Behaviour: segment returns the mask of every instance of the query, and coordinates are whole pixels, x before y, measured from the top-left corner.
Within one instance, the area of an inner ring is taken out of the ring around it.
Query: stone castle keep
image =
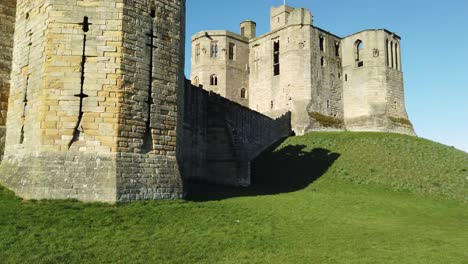
[[[255,38],[255,24],[250,21],[243,22],[241,35],[223,31],[203,32],[193,37],[194,46],[192,82],[184,79],[185,0],[70,0],[3,0],[0,4],[0,135],[5,146],[0,169],[0,183],[25,199],[73,199],[113,203],[120,201],[181,198],[186,192],[186,182],[198,181],[237,186],[247,186],[251,183],[250,164],[266,147],[291,134],[291,129],[299,134],[314,130],[333,129],[388,131],[412,134],[412,129],[405,112],[398,36],[384,30],[365,31],[342,39],[312,26],[312,17],[307,10],[283,6],[272,9],[272,32]]]
[[[294,8],[284,5],[271,8],[270,25],[270,32],[256,37],[256,23],[249,20],[242,22],[239,34],[223,30],[203,31],[192,36],[192,64],[191,79],[193,84],[217,93],[227,98],[273,118],[288,112],[292,112],[292,126],[297,135],[312,131],[323,130],[377,131],[414,134],[405,109],[400,47],[400,37],[386,30],[365,30],[344,38],[339,37],[314,26],[311,12],[303,8]]]

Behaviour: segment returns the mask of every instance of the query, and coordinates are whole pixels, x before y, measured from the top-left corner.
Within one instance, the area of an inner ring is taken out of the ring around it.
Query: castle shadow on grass
[[[201,183],[186,183],[187,191],[186,200],[199,201],[220,200],[230,198],[246,196],[271,195],[298,191],[305,188],[325,174],[332,165],[341,155],[322,148],[316,148],[310,151],[306,151],[306,145],[295,145],[277,149],[279,143],[263,153],[252,164],[252,185],[244,188],[240,187],[232,187]]]

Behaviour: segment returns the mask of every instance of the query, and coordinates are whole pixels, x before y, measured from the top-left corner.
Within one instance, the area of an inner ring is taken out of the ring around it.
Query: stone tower
[[[0,4],[0,22],[2,35],[0,37],[0,161],[3,157],[6,131],[6,121],[8,105],[8,100],[10,85],[10,78],[12,58],[14,28],[16,0],[3,0]]]
[[[34,1],[18,0],[16,18],[11,86],[5,157],[0,169],[0,183],[27,199],[76,199],[84,201],[110,202],[148,199],[179,198],[184,193],[177,159],[177,146],[180,120],[179,116],[184,83],[183,66],[184,56],[185,0],[94,0],[84,1],[40,0]]]
[[[344,120],[347,129],[353,131],[371,131],[394,132],[414,135],[413,127],[409,121],[405,108],[404,90],[400,48],[400,37],[386,30],[365,30],[342,39],[343,53],[343,70],[344,78],[343,82],[344,114]]]
[[[247,21],[242,23],[240,34],[227,31],[204,31],[193,36],[192,41],[194,57],[192,61],[192,82],[203,84],[204,89],[214,91],[231,100],[238,101],[238,91],[242,89],[247,79],[248,101],[242,104],[274,119],[290,111],[292,128],[298,136],[313,131],[375,131],[400,133],[414,135],[413,129],[405,109],[404,93],[400,51],[400,37],[386,30],[367,30],[342,38],[314,25],[314,15],[307,9],[282,5],[270,9],[270,31],[260,36],[253,35],[254,23]],[[228,39],[243,39],[243,52],[250,55],[244,72],[241,68],[235,72],[226,72],[226,60],[197,51],[209,49],[210,44],[217,41],[226,47]],[[218,86],[206,85],[211,75],[216,72],[222,72],[221,82],[218,77]],[[248,50],[244,51],[245,45]]]
[[[191,76],[192,84],[196,86],[203,86],[204,89],[220,94],[220,95],[245,106],[248,106],[248,74],[249,50],[248,37],[225,31],[204,31],[197,34],[192,37],[192,67]],[[245,33],[251,35],[255,32],[253,27],[250,23],[247,29],[245,23],[240,26],[244,27]]]

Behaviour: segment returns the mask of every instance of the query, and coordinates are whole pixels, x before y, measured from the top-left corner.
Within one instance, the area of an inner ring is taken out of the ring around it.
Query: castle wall
[[[298,25],[293,25],[257,38],[250,43],[250,63],[251,67],[249,84],[250,90],[249,107],[272,118],[280,116],[287,112],[292,112],[292,126],[294,131],[298,134],[303,134],[309,125],[309,118],[307,112],[307,106],[312,98],[311,89],[311,72],[312,72],[310,60],[311,56],[310,42],[311,36],[311,26],[305,27]],[[274,43],[279,41],[279,60],[280,74],[274,75]]]
[[[191,80],[194,85],[202,85],[206,90],[215,92],[231,100],[244,105],[248,105],[248,60],[249,52],[247,38],[228,31],[208,31],[199,33],[192,37],[192,63]],[[211,52],[213,42],[217,44],[217,56],[212,57]],[[217,75],[217,85],[211,85],[211,75]],[[246,89],[246,98],[241,98],[241,90]],[[234,45],[232,51],[229,45]],[[229,54],[233,51],[232,58]]]
[[[18,1],[11,94],[5,159],[0,168],[0,182],[26,199],[63,199],[72,198],[87,201],[113,202],[146,199],[173,198],[182,197],[183,189],[177,161],[177,139],[180,103],[179,96],[183,94],[183,42],[185,10],[185,1],[173,0],[107,1],[101,0],[85,1],[68,1],[50,0],[46,1]],[[152,23],[154,27],[152,85],[150,85],[149,35]]]
[[[121,28],[122,4],[110,4],[106,1],[98,0],[86,2],[49,0],[50,1],[18,1],[11,91],[10,95],[5,158],[1,168],[1,183],[12,189],[20,196],[30,199],[58,199],[73,198],[88,201],[100,201],[111,202],[116,200],[115,158],[112,152],[117,150],[116,139],[117,131],[118,109],[117,102],[112,100],[118,98],[120,80],[118,59],[120,55],[115,43],[121,42]],[[85,34],[87,38],[83,92],[89,96],[82,103],[82,121],[79,125],[80,109],[80,99],[74,95],[80,94],[83,45]],[[89,32],[84,32],[82,24],[85,16],[89,17]]]
[[[183,187],[181,175],[179,170],[178,149],[183,147],[178,138],[182,136],[181,127],[185,81],[183,69],[185,37],[185,1],[175,0],[164,0],[154,1],[140,0],[124,6],[124,17],[123,30],[124,34],[122,67],[124,100],[120,109],[119,120],[118,150],[117,163],[117,185],[119,201],[181,198],[183,194]],[[156,47],[149,47],[151,26],[153,29],[154,39],[152,44]],[[152,69],[150,69],[151,48],[153,53]],[[153,11],[155,18],[150,17]],[[148,96],[152,97],[148,104]]]
[[[322,130],[340,130],[344,129],[343,114],[343,95],[341,57],[341,40],[340,38],[318,28],[312,28],[311,45],[311,84],[311,91],[312,97],[307,109],[310,119],[310,124],[307,128],[306,132]]]
[[[290,115],[286,114],[276,120],[251,110],[214,93],[206,91],[201,88],[191,86],[187,86],[186,105],[184,123],[184,161],[184,179],[188,181],[200,181],[233,186],[250,186],[250,162],[269,146],[282,138],[289,136],[291,132],[290,123]]]
[[[14,30],[16,7],[16,0],[5,0],[0,3],[0,25],[2,34],[0,37],[0,160],[2,160],[4,151],[6,132],[6,124],[8,105],[8,101],[10,86],[10,78],[12,61]]]
[[[345,77],[344,84],[344,105],[345,121],[347,129],[354,131],[373,131],[394,132],[414,134],[413,130],[406,113],[403,93],[403,81],[401,69],[401,60],[399,56],[399,49],[392,52],[387,47],[386,40],[391,40],[392,42],[400,44],[399,38],[384,30],[368,30],[349,36],[343,40],[343,72]],[[362,40],[363,46],[359,51],[359,60],[357,60],[357,42]],[[395,65],[398,60],[398,67]]]

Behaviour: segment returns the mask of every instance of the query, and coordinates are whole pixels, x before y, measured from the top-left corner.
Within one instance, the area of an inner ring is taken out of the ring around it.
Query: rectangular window
[[[319,36],[319,45],[320,51],[324,51],[325,49],[325,38],[323,36]]]
[[[195,61],[197,62],[199,61],[200,53],[200,44],[196,44],[195,51]]]
[[[274,72],[274,76],[276,76],[280,74],[280,45],[279,40],[277,41],[275,41],[273,47],[273,55],[274,59],[273,64]]]
[[[210,56],[213,58],[217,58],[218,56],[218,46],[217,42],[212,42],[211,45],[210,52]]]
[[[335,56],[338,56],[336,57],[340,56],[340,44],[339,42],[335,42]]]
[[[235,44],[233,43],[229,43],[229,60],[235,60]]]

